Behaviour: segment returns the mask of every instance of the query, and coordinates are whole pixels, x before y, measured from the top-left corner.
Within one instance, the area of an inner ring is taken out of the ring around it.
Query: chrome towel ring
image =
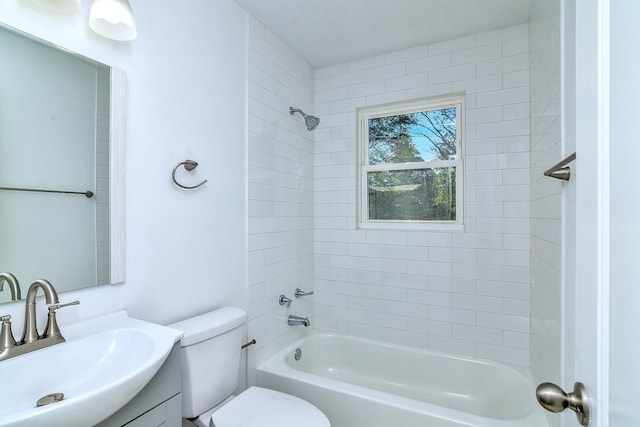
[[[186,186],[179,183],[176,179],[175,175],[177,170],[180,166],[184,166],[187,171],[191,171],[197,167],[198,163],[192,160],[186,160],[179,163],[173,168],[172,175],[172,179],[175,184],[180,187],[186,189],[193,189],[197,188],[201,186],[207,182],[207,180],[205,180],[196,185],[192,186]]]

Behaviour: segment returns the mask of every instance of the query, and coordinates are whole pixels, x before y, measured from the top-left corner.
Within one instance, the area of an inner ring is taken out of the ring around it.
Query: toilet
[[[317,408],[307,401],[285,393],[254,386],[236,396],[232,395],[238,386],[238,377],[240,369],[242,337],[247,315],[243,310],[233,307],[225,307],[167,326],[183,331],[184,335],[181,341],[183,418],[187,418],[200,427],[298,427],[302,425],[306,427],[331,427],[327,417]]]

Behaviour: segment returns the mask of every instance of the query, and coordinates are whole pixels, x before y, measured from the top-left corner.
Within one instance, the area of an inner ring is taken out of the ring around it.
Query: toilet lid
[[[251,387],[216,411],[211,417],[212,427],[299,427],[303,425],[307,427],[330,427],[330,423],[324,414],[317,408],[308,402],[297,397],[273,390],[256,387]]]

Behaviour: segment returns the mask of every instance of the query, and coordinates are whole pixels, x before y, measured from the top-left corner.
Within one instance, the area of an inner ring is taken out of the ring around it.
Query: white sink
[[[173,346],[183,335],[181,331],[131,318],[124,311],[70,325],[61,324],[61,330],[67,341],[59,344],[9,359],[0,362],[0,378],[5,392],[0,399],[0,426],[46,426],[85,427],[94,425],[105,419],[129,402],[149,381],[157,372],[169,354]],[[53,393],[64,393],[64,400],[37,408],[36,403],[40,398]]]

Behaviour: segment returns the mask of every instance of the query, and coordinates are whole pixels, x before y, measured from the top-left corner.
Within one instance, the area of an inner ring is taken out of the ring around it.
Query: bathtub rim
[[[511,364],[480,357],[463,355],[421,347],[385,341],[364,337],[329,331],[317,330],[305,331],[304,335],[280,349],[275,353],[259,363],[256,367],[257,368],[276,358],[280,354],[284,355],[294,351],[297,346],[306,339],[318,336],[345,338],[370,344],[378,345],[388,348],[396,348],[404,350],[437,356],[441,356],[458,360],[480,363],[506,369],[514,373],[523,378],[531,386],[535,389],[535,384],[530,371],[527,367],[518,367]]]
[[[436,418],[466,426],[490,425],[494,427],[510,427],[520,420],[527,421],[522,426],[531,427],[547,426],[547,421],[541,409],[535,401],[535,386],[531,377],[506,364],[492,360],[449,353],[435,350],[388,342],[362,337],[327,331],[313,330],[289,344],[256,366],[256,383],[261,386],[260,379],[265,375],[270,375],[289,378],[312,387],[319,387],[354,397],[366,396],[367,399],[378,404],[389,405],[396,408],[413,412],[427,413]],[[531,392],[528,398],[531,402],[530,409],[524,417],[518,418],[493,418],[471,413],[378,390],[317,375],[289,366],[286,361],[287,355],[292,355],[296,348],[307,339],[317,337],[337,337],[385,347],[441,357],[484,364],[507,370],[521,378],[527,386]]]

